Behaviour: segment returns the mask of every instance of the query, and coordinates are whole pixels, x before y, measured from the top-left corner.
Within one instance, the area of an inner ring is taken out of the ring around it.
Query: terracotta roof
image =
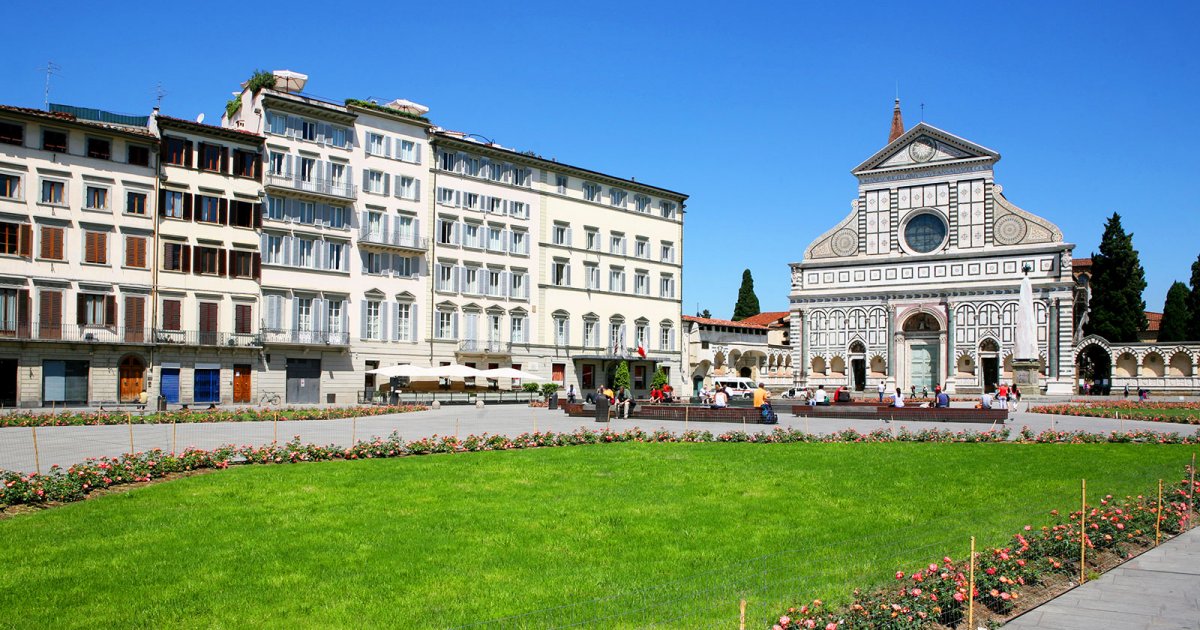
[[[765,312],[746,318],[737,323],[760,325],[771,327],[775,327],[782,326],[779,320],[787,319],[791,313],[785,311],[783,312]]]
[[[1160,330],[1163,313],[1151,312],[1146,311],[1145,314],[1148,324],[1146,330],[1148,332],[1156,332]]]
[[[899,98],[895,98],[895,102],[893,116],[888,141],[889,145],[891,143],[904,134],[904,124],[903,124]]]
[[[226,134],[230,133],[248,136],[248,139],[262,140],[266,137],[255,132],[234,128],[230,128],[173,117],[164,115],[160,113],[157,117],[160,121],[165,121],[170,125],[195,129],[201,132],[219,134]]]
[[[1089,269],[1092,265],[1092,258],[1080,258],[1072,260],[1072,268],[1077,270],[1086,268]]]
[[[698,317],[694,316],[684,315],[682,320],[699,323],[705,325],[734,327],[750,329],[759,329],[766,330],[768,326],[757,324],[749,324],[742,322],[720,319]]]
[[[109,124],[79,119],[74,115],[63,112],[50,112],[43,110],[0,104],[0,111],[8,111],[34,117],[104,129],[112,132],[143,136],[151,138],[155,137],[147,128]]]

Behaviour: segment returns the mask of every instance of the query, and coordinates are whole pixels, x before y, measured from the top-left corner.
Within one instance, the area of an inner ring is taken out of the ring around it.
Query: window
[[[487,230],[488,237],[487,248],[488,250],[493,251],[504,252],[503,228],[496,226],[489,226]]]
[[[435,337],[439,339],[452,339],[456,337],[454,313],[447,311],[438,311],[437,324],[435,331]]]
[[[369,170],[367,172],[367,192],[378,194],[385,194],[385,174],[379,171]]]
[[[344,315],[343,302],[338,300],[327,300],[327,321],[326,323],[328,332],[335,334],[347,333]]]
[[[498,182],[503,181],[509,169],[508,165],[497,163],[489,163],[487,175],[488,179]]]
[[[0,197],[17,200],[21,199],[21,183],[22,179],[19,175],[15,175],[0,173]]]
[[[676,204],[672,202],[662,201],[660,204],[660,213],[663,218],[674,219],[676,211]]]
[[[523,272],[514,272],[510,273],[510,297],[516,299],[528,299],[527,286],[527,282],[528,274]],[[569,267],[567,281],[569,282]]]
[[[177,331],[181,330],[181,311],[182,301],[173,299],[163,300],[163,312],[162,325],[165,330],[173,331]]]
[[[598,290],[601,288],[600,277],[600,271],[598,266],[594,264],[585,264],[586,288],[590,290]]]
[[[616,292],[624,292],[625,288],[625,274],[623,270],[619,268],[612,268],[610,271],[610,277],[609,290]]]
[[[625,347],[624,336],[624,324],[620,322],[614,321],[610,323],[609,348],[610,346],[615,354]]]
[[[111,160],[111,142],[106,139],[92,138],[88,137],[86,143],[86,151],[87,157],[98,159]]]
[[[215,197],[197,195],[195,198],[196,208],[196,220],[209,223],[219,223],[219,211],[220,201]]]
[[[638,295],[649,295],[649,275],[645,272],[639,271],[635,273],[635,279],[634,292]]]
[[[263,253],[264,262],[271,264],[284,264],[283,247],[284,242],[282,236],[267,234],[265,240],[265,247]]]
[[[309,141],[316,141],[318,133],[318,123],[307,120],[302,120],[301,125],[301,139]]]
[[[661,262],[674,262],[675,258],[673,243],[663,241],[661,245]]]
[[[108,189],[95,186],[87,186],[85,193],[85,206],[87,209],[100,210],[104,210],[108,209]]]
[[[436,264],[436,290],[453,292],[456,291],[455,282],[455,268],[453,264],[441,263]]]
[[[68,138],[67,133],[59,131],[49,130],[43,130],[43,137],[42,148],[47,151],[66,153],[68,150]]]
[[[412,326],[412,305],[407,303],[398,303],[396,309],[395,328],[395,338],[400,341],[414,341]]]
[[[179,271],[186,272],[190,271],[190,248],[186,245],[178,243],[169,243],[164,243],[163,269],[170,271]]]
[[[27,257],[31,256],[31,226],[27,224],[9,223],[0,223],[0,254],[15,255]]]
[[[46,226],[40,228],[41,234],[40,257],[49,260],[65,260],[64,243],[64,228],[60,227]]]
[[[601,186],[597,184],[585,182],[583,186],[584,194],[584,198],[588,201],[599,202],[601,195]]]
[[[24,128],[22,125],[13,123],[0,121],[0,143],[21,146],[24,144]]]
[[[313,298],[297,298],[294,300],[296,329],[303,332],[311,332],[313,329]]]
[[[28,306],[28,291],[24,290],[19,291],[12,289],[0,289],[0,333],[12,336],[18,329],[18,324],[22,324],[22,330],[27,331],[28,314],[24,311]]]
[[[649,349],[648,338],[648,326],[641,324],[635,326],[635,335],[636,345],[641,347],[644,349]]]
[[[569,226],[561,224],[555,224],[552,229],[552,242],[557,245],[570,246],[570,230]]]
[[[88,231],[84,231],[84,241],[85,249],[84,262],[92,264],[107,264],[107,233],[103,232]]]
[[[247,151],[239,149],[235,149],[233,155],[233,175],[248,178],[258,178],[260,167],[260,157],[257,152]]]
[[[327,249],[328,254],[326,262],[325,268],[329,270],[344,270],[343,261],[345,254],[346,243],[336,242],[327,242]]]
[[[455,190],[446,188],[438,188],[437,191],[438,203],[443,205],[452,206],[452,207],[457,205],[456,200],[457,194]]]
[[[164,151],[164,155],[163,159],[169,164],[188,167],[191,166],[191,154],[190,147],[191,143],[180,138],[168,137],[163,138]]]
[[[502,199],[495,197],[486,198],[485,208],[488,213],[497,214],[504,214],[504,202]]]
[[[554,261],[551,267],[551,277],[552,283],[556,286],[570,286],[570,266],[568,261]]]
[[[253,263],[253,253],[248,251],[230,250],[231,272],[231,276],[241,278],[251,278],[255,277]]]
[[[205,144],[200,144],[200,167],[204,170],[216,172],[223,172],[225,159],[227,152],[225,148],[217,145]]]
[[[626,253],[625,238],[623,234],[613,233],[610,239],[610,253],[623,255]]]
[[[599,346],[598,327],[598,322],[594,320],[584,320],[584,347],[595,347]]]
[[[287,120],[286,116],[272,112],[267,113],[267,131],[274,134],[283,135],[287,133]]]
[[[127,235],[125,238],[125,266],[136,268],[147,268],[147,264],[146,247],[147,241],[145,237]]]
[[[600,243],[599,232],[593,229],[588,229],[585,231],[586,239],[586,249],[593,251],[600,251],[601,246]]]
[[[222,250],[209,247],[195,247],[195,256],[194,269],[195,273],[202,274],[216,275],[220,273],[221,262],[220,260]]]
[[[510,341],[514,343],[526,343],[525,330],[525,315],[514,314],[510,318]]]
[[[145,193],[127,192],[126,214],[145,215],[146,213],[147,196]]]
[[[276,152],[269,152],[268,168],[269,174],[279,176],[291,175],[286,170],[286,162],[284,154]]]
[[[480,210],[480,199],[478,194],[472,193],[465,193],[463,196],[463,207],[473,210]]]
[[[487,280],[486,295],[494,297],[500,297],[504,295],[504,287],[502,281],[502,271],[497,269],[488,269],[486,273]]]
[[[80,311],[77,315],[77,322],[82,325],[91,326],[98,326],[115,325],[115,309],[115,300],[112,296],[93,294],[79,294],[78,305]],[[107,317],[110,302],[113,306],[113,317]]]
[[[481,225],[468,222],[465,222],[463,229],[463,247],[482,248],[483,244],[481,238]]]
[[[527,203],[514,201],[510,203],[510,215],[516,218],[525,219],[529,218],[529,207]]]
[[[299,238],[294,240],[296,247],[296,266],[304,268],[314,268],[314,259],[313,254],[315,241],[311,239]]]
[[[618,207],[624,207],[626,204],[627,192],[616,188],[610,188],[610,205]]]
[[[365,150],[368,155],[381,156],[385,156],[384,141],[384,136],[376,133],[369,132],[366,134],[367,140]]]
[[[650,258],[649,249],[649,241],[642,238],[637,238],[635,242],[635,256],[639,258],[648,259]]]
[[[529,242],[527,233],[515,230],[511,232],[511,245],[510,252],[516,254],[529,255]]]
[[[440,156],[440,168],[447,171],[455,171],[457,164],[457,158],[456,154],[447,152],[442,152]]]
[[[479,268],[468,266],[462,268],[462,282],[461,291],[465,294],[473,294],[477,295],[482,293],[479,284]]]
[[[634,197],[636,211],[640,213],[649,213],[649,209],[651,200],[648,196],[639,194]]]
[[[295,221],[306,224],[313,224],[315,220],[315,203],[304,201],[295,201],[294,205],[295,213]]]
[[[561,348],[569,345],[569,320],[565,317],[555,317],[554,321],[555,339],[555,345]]]
[[[229,224],[237,227],[250,228],[254,227],[254,218],[257,208],[257,204],[238,200],[234,200],[230,202]]]
[[[375,301],[367,301],[365,314],[366,328],[363,337],[367,339],[381,339],[381,302]]]
[[[311,183],[315,181],[316,177],[316,160],[311,158],[306,158],[302,157],[300,160],[300,171],[299,175],[300,181],[307,183]]]
[[[416,178],[407,176],[400,176],[398,182],[397,193],[400,198],[414,201],[418,200]]]
[[[65,182],[49,180],[43,180],[42,185],[41,203],[46,204],[60,206],[65,205]]]
[[[443,244],[458,244],[458,233],[457,222],[449,219],[438,219],[438,243]]]
[[[149,166],[150,158],[150,151],[148,147],[140,145],[127,145],[127,162],[132,165],[143,166]]]
[[[400,148],[399,153],[399,159],[408,162],[416,163],[419,162],[419,156],[416,143],[409,140],[400,140],[399,144]]]
[[[237,334],[252,334],[253,328],[253,307],[249,304],[235,304],[234,331]]]
[[[557,175],[556,180],[557,192],[563,195],[567,194],[567,192],[569,185],[569,177],[564,175]]]
[[[382,275],[386,273],[388,269],[390,261],[390,255],[376,252],[365,252],[366,257],[363,272],[369,275]]]
[[[172,191],[164,191],[165,208],[161,211],[166,217],[179,218],[183,218],[184,200],[184,193]]]
[[[660,277],[660,297],[665,298],[675,298],[675,282],[673,277],[665,275]]]

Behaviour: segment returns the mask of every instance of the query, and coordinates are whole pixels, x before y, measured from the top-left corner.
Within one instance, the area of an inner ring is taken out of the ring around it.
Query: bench
[[[1003,423],[1008,419],[1008,409],[943,408],[897,407],[874,405],[855,405],[839,404],[827,407],[820,406],[816,407],[800,406],[793,407],[793,416],[814,418],[821,417],[856,419],[879,419],[893,421],[922,421],[991,424],[996,422]]]
[[[97,406],[99,411],[114,410],[143,410],[151,403],[108,401],[98,401]]]

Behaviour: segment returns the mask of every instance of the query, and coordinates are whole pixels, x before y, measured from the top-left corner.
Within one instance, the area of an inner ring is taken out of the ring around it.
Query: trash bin
[[[164,412],[167,410],[167,400],[165,396],[161,395],[157,397],[157,401],[156,406],[157,411]]]
[[[609,418],[608,417],[610,404],[608,398],[604,396],[595,396],[595,422],[608,422]]]
[[[557,393],[552,393],[548,400],[548,410],[557,410],[559,407],[559,401]]]

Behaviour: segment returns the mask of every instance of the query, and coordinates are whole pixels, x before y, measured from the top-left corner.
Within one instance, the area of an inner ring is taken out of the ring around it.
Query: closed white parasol
[[[481,376],[494,379],[499,378],[506,378],[538,381],[545,380],[544,378],[534,374],[512,368],[498,368],[481,371]]]
[[[389,378],[400,377],[407,377],[411,378],[427,376],[433,376],[429,372],[431,368],[408,364],[381,367],[367,371],[366,374],[372,374]]]

